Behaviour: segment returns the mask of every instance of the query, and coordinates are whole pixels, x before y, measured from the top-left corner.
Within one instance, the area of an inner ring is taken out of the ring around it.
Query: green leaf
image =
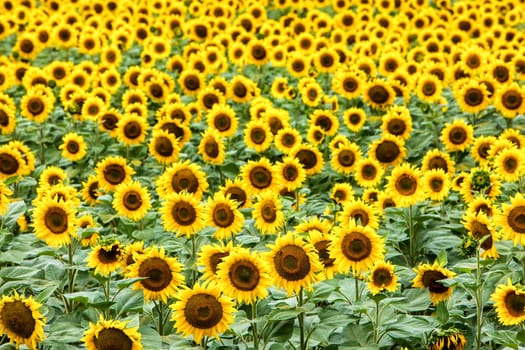
[[[19,217],[25,213],[27,209],[27,207],[24,201],[15,201],[17,202],[12,202],[9,204],[9,208],[6,215],[4,217],[4,226],[8,228],[13,227],[16,223]]]
[[[155,330],[151,328],[146,326],[139,327],[139,331],[141,335],[141,342],[143,346],[144,349],[160,349],[162,348],[162,344],[161,337],[159,337],[159,333]]]
[[[305,311],[297,308],[292,308],[290,309],[275,309],[271,311],[268,315],[268,320],[271,321],[281,321],[296,318],[301,312]]]
[[[284,320],[286,321],[273,322],[268,324],[264,329],[262,336],[266,344],[270,340],[281,343],[286,343],[291,337],[293,333],[294,325],[294,320]]]
[[[45,303],[50,296],[53,295],[53,294],[58,287],[58,285],[54,285],[45,288],[41,291],[35,299],[37,302],[41,303]]]
[[[438,321],[442,324],[444,324],[448,321],[449,317],[449,313],[447,307],[445,303],[441,301],[442,302],[439,302],[436,309],[437,317]]]
[[[116,298],[115,308],[116,308],[118,314],[122,315],[126,313],[138,312],[142,312],[144,307],[144,303],[143,292],[140,290],[123,290]]]
[[[5,280],[9,281],[22,280],[28,280],[36,277],[41,271],[33,267],[15,266],[9,267],[3,267],[0,271],[0,277]]]

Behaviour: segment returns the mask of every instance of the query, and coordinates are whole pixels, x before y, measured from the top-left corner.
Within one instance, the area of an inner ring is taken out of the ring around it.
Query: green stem
[[[476,342],[477,346],[476,349],[480,349],[481,343],[481,337],[483,318],[482,320],[483,315],[482,312],[483,306],[482,295],[481,276],[480,253],[481,245],[479,242],[476,251],[476,323],[477,323]]]
[[[504,118],[504,119],[506,123],[506,129],[511,129],[513,124],[513,118]]]
[[[257,300],[255,300],[252,304],[252,328],[253,340],[253,344],[254,350],[258,350],[259,348],[259,342],[257,326]]]
[[[192,235],[191,239],[192,245],[192,258],[191,256],[192,262],[192,278],[190,287],[192,287],[195,283],[197,278],[197,274],[195,268],[196,250],[196,244],[195,235]]]
[[[109,273],[107,280],[104,287],[105,301],[109,303],[110,299],[110,295],[111,279],[111,273]],[[110,315],[109,308],[109,306],[107,310],[105,310],[105,315],[106,319],[109,319]]]
[[[40,161],[42,165],[45,165],[45,147],[44,140],[45,132],[44,127],[45,129],[45,123],[41,123],[39,129],[39,134],[40,138],[39,142],[40,148]]]
[[[158,332],[160,336],[163,336],[165,334],[163,333],[164,327],[163,306],[163,304],[162,302],[156,303],[158,302],[154,300],[154,304],[157,312],[158,314]]]
[[[411,265],[414,266],[416,262],[417,258],[415,248],[415,232],[413,222],[413,206],[411,205],[410,204],[409,209],[408,225],[409,231],[409,254],[411,262]]]
[[[358,301],[360,300],[359,285],[359,279],[354,274],[355,288],[355,300]]]
[[[304,321],[304,312],[301,312],[298,316],[299,327],[300,335],[300,349],[302,350],[306,350],[305,338]],[[303,306],[303,288],[301,287],[299,291],[298,298],[298,306],[301,307]]]
[[[375,318],[374,329],[374,342],[376,345],[379,339],[379,335],[380,317],[380,299],[375,298],[376,308]]]

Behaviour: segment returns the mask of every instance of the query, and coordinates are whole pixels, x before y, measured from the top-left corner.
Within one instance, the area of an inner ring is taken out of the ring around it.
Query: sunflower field
[[[258,350],[354,349],[377,350],[525,349],[525,0],[43,0],[0,0],[0,349],[63,350],[219,349]]]

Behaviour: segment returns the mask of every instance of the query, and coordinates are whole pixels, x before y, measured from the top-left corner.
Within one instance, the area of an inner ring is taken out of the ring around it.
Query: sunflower
[[[230,324],[233,323],[235,310],[233,300],[222,293],[220,285],[210,284],[203,285],[196,283],[192,289],[187,288],[180,291],[177,296],[178,301],[171,305],[172,313],[171,319],[174,323],[174,328],[178,331],[182,333],[187,337],[192,335],[198,345],[204,337],[214,337],[218,338],[219,334],[227,330]]]
[[[507,140],[513,143],[516,147],[516,148],[521,149],[525,146],[525,136],[521,134],[519,130],[511,128],[506,128],[497,138]]]
[[[497,154],[494,159],[492,164],[498,175],[505,181],[510,182],[514,182],[519,180],[523,174],[525,170],[525,158],[521,150],[513,147],[504,149]]]
[[[114,191],[116,187],[120,184],[125,183],[131,181],[131,177],[135,172],[127,163],[125,158],[118,156],[109,156],[102,160],[98,162],[95,169],[99,183],[99,187],[107,191]]]
[[[307,176],[313,175],[318,173],[322,171],[324,165],[324,161],[321,153],[318,148],[308,144],[302,143],[304,144],[299,144],[292,149],[289,154],[291,156],[297,158],[305,170]]]
[[[428,350],[442,350],[446,349],[453,350],[464,350],[467,344],[467,340],[465,336],[458,330],[454,328],[447,329],[440,329],[436,332],[435,330],[432,334],[429,343]]]
[[[212,128],[208,128],[205,132],[202,133],[202,137],[199,144],[198,149],[204,161],[208,163],[219,165],[224,163],[225,153],[225,146],[222,140],[221,134],[216,129]]]
[[[149,153],[159,162],[163,164],[169,164],[174,162],[178,157],[180,151],[180,147],[177,141],[174,136],[167,131],[161,129],[153,131],[152,137],[148,145]]]
[[[219,266],[224,260],[234,249],[233,242],[229,240],[226,245],[221,241],[217,244],[207,244],[202,246],[200,252],[198,253],[197,266],[202,267],[202,274],[201,279],[205,281],[219,282],[217,274]]]
[[[483,241],[480,246],[483,250],[481,256],[484,258],[493,258],[495,259],[499,257],[496,247],[494,243],[499,240],[499,235],[496,231],[489,217],[483,212],[477,212],[479,213],[465,214],[463,217],[463,223],[468,232],[469,235],[478,241]]]
[[[105,320],[101,314],[99,321],[95,324],[89,322],[89,329],[84,332],[84,337],[81,339],[88,350],[99,350],[105,349],[125,350],[142,350],[143,348],[141,344],[141,334],[138,330],[138,327],[126,327],[128,322],[115,320]]]
[[[367,188],[371,188],[377,186],[381,181],[384,173],[384,169],[378,161],[372,158],[361,158],[356,162],[355,167],[355,179],[359,186]]]
[[[133,289],[142,289],[144,293],[144,297],[146,301],[155,300],[160,300],[166,304],[168,299],[174,297],[178,289],[184,284],[183,265],[174,257],[167,257],[163,248],[154,247],[148,249],[142,254],[134,254],[135,263],[128,265],[127,278],[144,278],[134,284]]]
[[[10,343],[14,343],[17,349],[20,345],[24,344],[31,350],[36,350],[40,342],[45,339],[44,331],[44,327],[46,320],[39,310],[42,305],[34,300],[32,296],[27,297],[21,296],[15,291],[13,296],[3,295],[0,301],[0,332],[9,338]]]
[[[272,285],[268,267],[258,253],[254,253],[245,248],[238,247],[230,251],[229,255],[222,258],[222,262],[218,265],[217,278],[221,287],[225,294],[234,298],[239,302],[243,302],[247,304],[252,304],[258,299],[264,299],[268,294],[268,288]]]
[[[382,261],[375,262],[370,271],[368,278],[368,287],[372,295],[375,295],[385,290],[389,292],[394,292],[398,289],[399,285],[397,281],[397,276],[394,271],[394,266],[390,262]]]
[[[179,146],[183,147],[186,142],[190,140],[192,134],[191,130],[188,125],[182,123],[180,120],[176,119],[172,120],[166,117],[161,119],[154,125],[153,131],[162,130],[166,131],[173,135],[176,139]]]
[[[441,169],[449,176],[453,176],[455,172],[455,164],[451,159],[449,154],[438,149],[433,149],[428,151],[423,158],[421,170],[424,172],[435,169]]]
[[[336,203],[341,205],[345,205],[345,203],[354,199],[354,194],[353,189],[351,184],[344,182],[342,183],[337,183],[333,185],[330,195],[330,199],[332,199]]]
[[[363,126],[366,120],[366,114],[364,110],[360,108],[355,107],[351,107],[346,110],[343,114],[343,120],[345,124],[349,130],[355,132],[359,132]]]
[[[491,146],[488,151],[488,159],[493,161],[503,150],[508,149],[515,149],[515,148],[514,144],[510,141],[502,138],[497,138]]]
[[[399,164],[403,160],[406,155],[406,151],[404,141],[398,137],[387,134],[383,134],[381,139],[375,141],[371,143],[369,147],[368,154],[369,158],[373,159],[379,162],[382,166],[386,167],[389,165],[395,165]]]
[[[376,233],[373,229],[367,226],[356,225],[352,220],[348,225],[334,227],[329,248],[330,256],[334,258],[339,272],[346,274],[351,271],[356,276],[366,271],[369,271],[376,262],[383,260],[384,243],[383,238]]]
[[[451,123],[446,123],[444,128],[441,132],[441,140],[444,145],[446,150],[450,152],[459,151],[463,151],[467,149],[473,141],[473,133],[474,131],[472,126],[467,124],[464,120],[460,119],[456,119]]]
[[[39,123],[43,123],[47,118],[53,109],[54,105],[55,97],[53,93],[49,88],[42,85],[38,85],[31,88],[25,93],[20,102],[21,115],[32,121]]]
[[[267,191],[259,195],[256,202],[253,206],[252,218],[255,220],[254,225],[262,234],[275,234],[284,226],[284,216],[281,203],[272,191]]]
[[[15,111],[7,106],[7,105],[0,103],[0,131],[2,135],[8,135],[12,133],[15,129],[17,124],[16,119]]]
[[[283,128],[278,131],[274,138],[274,143],[276,148],[283,153],[288,154],[294,147],[302,142],[302,137],[298,130],[294,128],[288,126]]]
[[[424,172],[422,181],[422,185],[427,197],[434,201],[438,202],[444,200],[447,196],[449,192],[450,186],[450,181],[448,176],[443,169],[438,168]]]
[[[485,195],[493,199],[501,193],[500,182],[497,174],[492,171],[487,167],[476,167],[471,169],[470,172],[465,176],[463,181],[460,186],[459,192],[460,192],[465,202],[469,202],[477,195]]]
[[[359,71],[351,70],[349,71],[339,70],[334,73],[331,86],[333,91],[339,95],[344,97],[348,99],[352,99],[357,97],[361,94],[364,83],[364,79]]]
[[[322,265],[318,258],[315,248],[311,244],[306,242],[300,237],[288,232],[286,235],[278,237],[274,244],[267,245],[270,251],[265,253],[263,257],[270,269],[270,275],[272,276],[274,285],[279,288],[283,288],[289,296],[303,288],[311,288],[312,284],[316,283],[319,279],[318,273],[322,271]]]
[[[8,208],[9,201],[10,201],[8,197],[10,197],[13,193],[9,187],[2,181],[0,181],[0,216],[2,216],[7,212]]]
[[[17,52],[20,57],[25,60],[31,60],[35,59],[42,49],[42,48],[35,33],[31,33],[26,31],[18,34],[17,39],[15,46],[13,50]]]
[[[454,287],[450,286],[446,286],[439,281],[454,277],[455,273],[447,269],[436,262],[432,264],[421,264],[415,269],[416,275],[412,282],[414,288],[428,288],[432,302],[437,305],[441,301],[445,301],[451,296]]]
[[[229,137],[233,135],[236,131],[238,126],[238,122],[235,111],[229,105],[223,104],[216,104],[208,111],[207,117],[208,125],[219,133],[221,137]]]
[[[208,188],[208,183],[206,179],[206,174],[202,170],[198,164],[185,160],[187,161],[179,161],[166,168],[163,174],[159,176],[156,182],[157,194],[163,199],[165,199],[173,193],[181,193],[183,190],[198,200],[202,198],[203,194]]]
[[[241,176],[246,189],[250,195],[256,195],[261,193],[261,192],[274,189],[277,181],[274,167],[267,158],[263,157],[256,161],[249,161],[241,167]]]
[[[134,113],[125,113],[122,117],[117,123],[116,136],[118,140],[126,145],[134,145],[142,143],[145,139],[149,126],[145,118]]]
[[[335,136],[339,129],[339,121],[337,117],[332,113],[330,111],[317,109],[310,116],[310,125],[314,125],[322,128],[322,129],[327,136]]]
[[[513,285],[509,277],[507,280],[507,284],[499,284],[494,292],[491,296],[491,300],[494,302],[494,306],[500,323],[506,326],[518,325],[525,321],[525,291],[521,285]]]
[[[98,202],[98,198],[100,194],[98,191],[99,188],[97,176],[93,175],[89,175],[88,179],[84,182],[82,182],[82,187],[81,194],[82,198],[87,204],[92,205],[96,204]]]
[[[306,76],[309,66],[308,62],[302,54],[298,52],[292,52],[288,54],[287,60],[286,67],[290,75],[294,77],[299,78]]]
[[[35,235],[40,239],[45,240],[47,244],[54,247],[58,247],[69,244],[71,241],[71,236],[76,234],[76,221],[74,208],[70,204],[69,202],[60,201],[56,201],[50,198],[43,198],[42,200],[37,202],[33,213],[34,231]]]
[[[282,161],[275,165],[275,170],[277,175],[278,181],[281,185],[289,191],[293,191],[300,187],[306,178],[306,173],[298,159],[287,156],[283,157]]]
[[[178,236],[184,235],[189,238],[204,227],[205,223],[203,213],[203,209],[197,198],[192,194],[185,191],[174,193],[166,196],[160,210],[162,223],[166,231],[174,232]]]
[[[489,161],[489,151],[497,140],[495,136],[482,136],[475,137],[475,140],[471,148],[470,153],[473,158],[481,165],[487,165]]]
[[[499,112],[506,118],[514,118],[519,114],[523,114],[525,110],[525,93],[521,87],[517,83],[513,82],[513,83],[503,85],[498,88],[495,93],[494,100],[494,105]]]
[[[317,107],[321,102],[324,96],[322,88],[320,84],[315,81],[310,81],[306,84],[300,86],[299,91],[301,95],[301,98],[304,104],[310,107]]]
[[[81,238],[80,242],[83,247],[91,247],[95,245],[100,239],[100,235],[95,231],[83,231],[87,229],[95,228],[96,226],[95,220],[91,214],[85,214],[77,218],[77,225],[81,234],[79,234],[80,238]]]
[[[494,224],[501,227],[501,231],[504,239],[512,239],[515,245],[520,244],[525,246],[525,199],[521,193],[516,193],[516,195],[511,198],[510,204],[502,204],[502,211],[495,216],[494,220]]]
[[[255,82],[244,76],[240,75],[235,75],[230,82],[230,90],[227,95],[230,96],[234,102],[239,103],[244,103],[250,101],[254,97],[259,96],[259,90]]]
[[[131,181],[119,185],[116,187],[112,204],[113,208],[117,211],[117,214],[135,221],[141,220],[147,213],[151,206],[151,199],[148,190],[142,186],[138,181]]]
[[[273,137],[273,135],[267,123],[263,120],[256,119],[251,121],[245,126],[244,133],[244,138],[245,144],[249,147],[255,149],[259,153],[263,152],[270,147]]]
[[[0,180],[19,175],[26,173],[26,164],[19,151],[8,145],[0,146]]]
[[[117,126],[119,121],[122,117],[121,113],[117,109],[113,108],[109,108],[100,116],[99,121],[99,126],[102,131],[107,131],[110,137],[116,137],[117,131]]]
[[[62,151],[62,156],[67,159],[71,161],[77,161],[82,159],[86,155],[87,151],[87,145],[82,136],[76,133],[68,133],[62,137],[62,143],[59,147]]]
[[[213,197],[208,199],[206,214],[206,220],[207,224],[217,228],[213,236],[221,240],[228,239],[233,235],[237,234],[242,230],[244,222],[244,217],[238,208],[237,203],[233,200],[226,197],[218,191]]]
[[[371,107],[375,109],[384,109],[389,106],[393,103],[395,97],[395,93],[391,86],[390,86],[388,82],[379,80],[374,80],[365,84],[363,91],[363,97],[365,102]]]
[[[459,106],[465,112],[474,113],[478,113],[482,111],[486,108],[489,103],[488,91],[485,85],[481,83],[474,80],[468,80],[466,83],[462,84],[458,91],[453,91]]]
[[[344,204],[340,222],[343,227],[355,224],[357,226],[363,226],[368,227],[375,230],[379,227],[379,219],[376,211],[373,206],[366,203],[360,199],[351,199]]]
[[[361,151],[358,145],[352,142],[346,142],[346,143],[337,148],[332,151],[332,156],[330,162],[333,169],[342,174],[347,175],[351,173],[355,170],[356,164],[361,158]]]
[[[90,268],[95,269],[94,273],[100,275],[107,276],[116,271],[121,267],[122,249],[120,242],[109,239],[98,243],[97,245],[93,247],[87,258],[87,266]]]
[[[417,82],[415,88],[416,94],[420,100],[429,103],[435,103],[439,101],[442,95],[443,85],[439,78],[436,75],[425,73],[417,78]]]
[[[319,261],[321,262],[323,269],[321,274],[324,279],[333,279],[337,271],[337,266],[334,264],[335,260],[330,256],[329,249],[331,239],[329,234],[324,233],[315,229],[313,229],[308,231],[308,242],[313,245],[317,253]]]
[[[200,90],[204,87],[204,78],[202,74],[198,70],[192,69],[187,69],[182,71],[182,72],[179,76],[178,81],[184,93],[191,96],[196,96]]]
[[[412,118],[409,111],[406,107],[402,106],[394,106],[388,110],[386,114],[382,117],[382,121],[381,128],[384,133],[399,137],[404,140],[406,140],[409,138],[412,127]]]

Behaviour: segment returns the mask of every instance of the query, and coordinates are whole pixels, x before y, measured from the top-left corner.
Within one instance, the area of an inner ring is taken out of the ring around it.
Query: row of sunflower
[[[0,327],[6,347],[74,349],[82,343],[89,349],[189,348],[198,344],[204,348],[406,348],[447,349],[517,347],[524,338],[525,292],[520,284],[525,277],[523,176],[525,171],[523,120],[525,92],[521,84],[525,70],[522,25],[525,14],[520,1],[356,1],[352,0],[208,1],[64,1],[1,0],[0,5],[0,149],[1,277]]]

